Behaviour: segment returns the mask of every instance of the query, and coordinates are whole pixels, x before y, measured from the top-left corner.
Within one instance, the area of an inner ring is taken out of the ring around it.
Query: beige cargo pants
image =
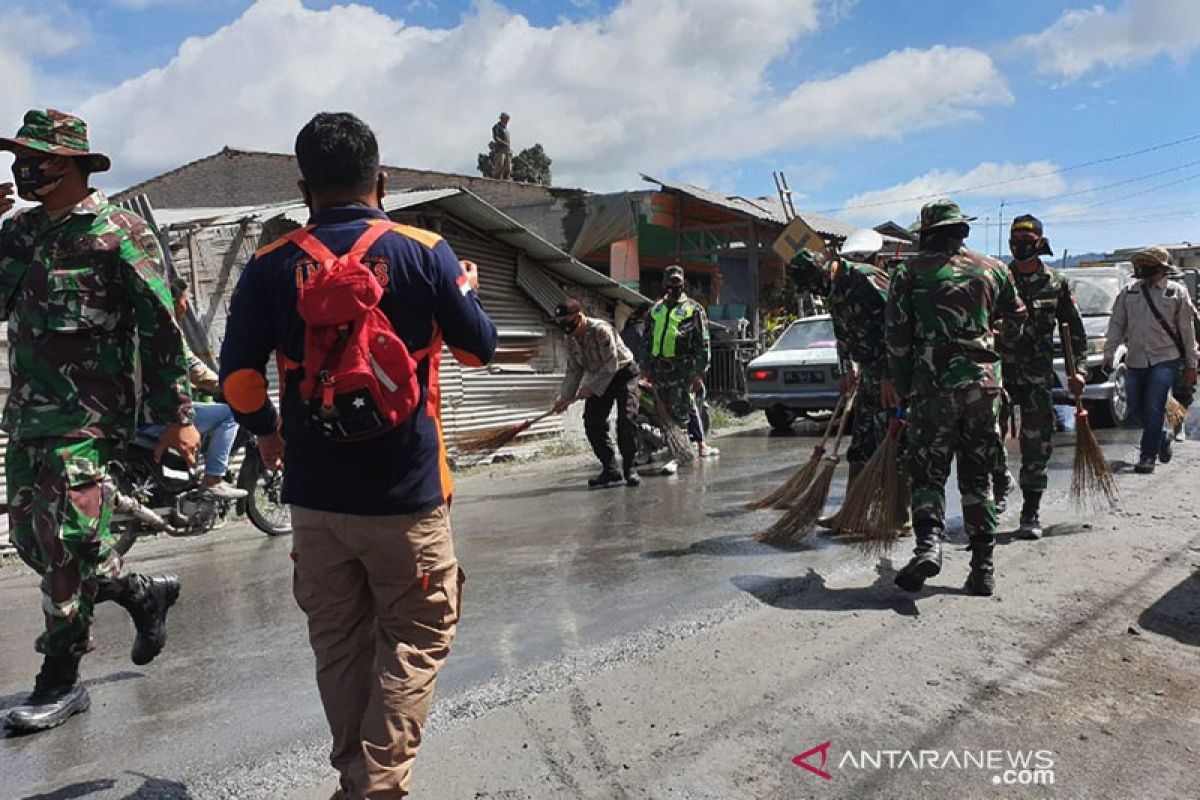
[[[457,625],[464,575],[455,558],[447,507],[404,516],[361,516],[293,508],[294,597],[308,618],[309,640],[315,657],[318,688],[333,738],[331,762],[341,775],[341,794],[346,800],[403,798],[409,794],[412,768],[433,694],[438,671],[447,658]]]

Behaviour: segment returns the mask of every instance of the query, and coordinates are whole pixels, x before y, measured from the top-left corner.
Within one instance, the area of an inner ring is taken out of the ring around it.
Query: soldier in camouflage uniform
[[[46,630],[35,643],[44,660],[29,701],[8,713],[7,725],[21,731],[45,730],[88,708],[90,699],[78,679],[80,658],[94,647],[90,629],[96,602],[111,599],[128,610],[138,631],[131,654],[135,664],[149,663],[165,644],[165,616],[180,591],[176,577],[126,574],[109,527],[113,486],[105,471],[123,441],[132,437],[140,412],[146,421],[167,425],[159,451],[170,445],[192,459],[199,437],[191,423],[192,409],[181,335],[173,320],[158,242],[143,220],[110,204],[101,193],[88,189],[88,175],[110,168],[108,157],[90,152],[84,121],[56,111],[28,111],[16,138],[0,139],[0,147],[16,154],[13,171],[20,197],[40,204],[6,221],[0,231],[0,318],[8,321],[12,387],[2,422],[9,435],[6,469],[11,538],[24,562],[41,575]],[[12,209],[11,183],[0,186],[0,215]]]
[[[876,252],[882,245],[882,238],[873,231],[855,233],[842,247],[842,258],[827,259],[826,255],[800,251],[788,267],[798,291],[811,293],[824,298],[834,326],[841,373],[838,390],[849,391],[857,387],[854,405],[852,442],[847,454],[849,469],[848,483],[852,483],[887,435],[891,414],[897,399],[894,392],[885,398],[885,383],[890,388],[884,332],[885,313],[890,281],[887,270],[875,265],[851,260],[850,256],[872,256],[873,252],[847,250],[866,233],[874,234]],[[909,515],[909,500],[906,481],[902,474],[899,516],[906,528]]]
[[[989,482],[998,436],[997,419],[1001,395],[1000,358],[994,348],[993,332],[1002,317],[1004,326],[1020,324],[1026,313],[1007,268],[999,262],[963,247],[970,221],[953,201],[942,199],[925,205],[920,215],[920,253],[897,267],[892,277],[886,315],[885,334],[892,380],[908,407],[907,452],[916,540],[914,557],[898,572],[895,581],[903,590],[915,592],[940,571],[945,512],[945,486],[952,457],[956,455],[965,526],[972,554],[966,590],[980,596],[994,592],[993,558],[996,518]]]
[[[1043,263],[1040,256],[1052,253],[1041,222],[1031,215],[1022,215],[1012,221],[1009,244],[1013,257],[1010,269],[1019,294],[1028,312],[1024,327],[1006,326],[996,342],[1003,363],[1003,385],[1013,408],[1020,409],[1020,439],[1021,465],[1019,483],[1023,497],[1018,537],[1037,540],[1042,534],[1039,516],[1041,497],[1047,485],[1046,468],[1052,452],[1052,438],[1054,430],[1053,375],[1054,339],[1060,323],[1069,325],[1077,374],[1068,376],[1068,389],[1074,397],[1081,395],[1085,386],[1087,339],[1082,320],[1065,277]],[[995,479],[998,484],[1007,478],[1007,470],[1002,466],[1006,456],[1002,441]]]
[[[699,445],[699,454],[702,458],[718,454],[716,449],[708,445],[699,415],[695,410],[695,392],[703,391],[703,379],[711,360],[711,345],[706,314],[702,306],[684,293],[684,270],[676,264],[666,267],[664,280],[665,296],[652,306],[648,314],[650,334],[641,363],[648,364],[651,381],[677,423],[688,430],[691,437]]]

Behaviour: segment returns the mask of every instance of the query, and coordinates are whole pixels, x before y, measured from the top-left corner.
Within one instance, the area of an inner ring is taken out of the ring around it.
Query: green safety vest
[[[665,303],[658,303],[651,309],[650,316],[654,323],[652,340],[651,357],[675,358],[676,354],[676,345],[680,325],[695,314],[696,303],[684,301],[676,305],[673,309],[669,309]]]

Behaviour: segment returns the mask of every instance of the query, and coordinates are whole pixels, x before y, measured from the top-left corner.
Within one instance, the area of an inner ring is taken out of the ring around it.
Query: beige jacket
[[[574,399],[580,388],[587,388],[596,396],[603,395],[617,372],[635,361],[632,353],[616,334],[612,325],[604,320],[585,317],[585,328],[580,337],[567,335],[567,369],[560,392],[560,399]]]
[[[1183,357],[1183,367],[1194,369],[1197,365],[1197,345],[1193,319],[1194,307],[1186,288],[1182,283],[1162,278],[1148,287],[1145,281],[1139,280],[1122,290],[1115,301],[1107,332],[1104,357],[1107,362],[1112,361],[1120,344],[1127,345],[1126,364],[1133,368],[1142,368]],[[1181,354],[1172,337],[1153,315],[1144,293],[1148,289],[1160,316],[1182,339],[1185,352]]]

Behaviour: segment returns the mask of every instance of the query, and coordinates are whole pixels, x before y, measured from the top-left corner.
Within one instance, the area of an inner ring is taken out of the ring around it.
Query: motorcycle
[[[110,464],[110,473],[117,490],[114,500],[113,529],[118,535],[117,550],[125,554],[140,535],[162,531],[174,536],[192,536],[208,533],[221,521],[244,513],[257,528],[271,537],[291,533],[290,511],[281,501],[282,472],[265,469],[259,454],[256,437],[241,427],[235,439],[230,458],[233,463],[238,453],[244,451],[244,458],[236,473],[227,474],[225,479],[248,493],[245,498],[237,500],[214,497],[202,488],[203,469],[200,464],[189,467],[181,456],[169,451],[157,462],[153,456],[157,442],[152,436],[137,435],[122,458]]]

